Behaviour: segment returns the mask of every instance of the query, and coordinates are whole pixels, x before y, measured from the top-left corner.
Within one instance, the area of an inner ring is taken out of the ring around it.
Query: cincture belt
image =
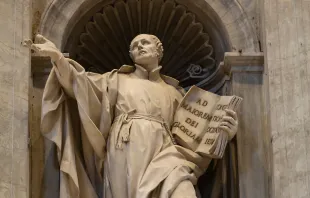
[[[163,126],[170,137],[172,141],[173,144],[175,144],[175,141],[170,130],[169,126],[164,120],[162,117],[157,117],[152,115],[146,114],[137,113],[135,109],[124,113],[123,113],[115,118],[114,122],[116,122],[116,129],[114,130],[117,134],[116,135],[116,148],[121,149],[122,149],[122,146],[123,142],[129,142],[130,130],[130,126],[126,126],[129,128],[126,130],[121,130],[123,125],[126,124],[128,124],[130,120],[135,119],[143,119],[160,123]]]

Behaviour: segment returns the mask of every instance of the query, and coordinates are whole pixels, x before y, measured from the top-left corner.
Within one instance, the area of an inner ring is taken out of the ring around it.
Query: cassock
[[[124,65],[119,69],[101,75],[85,71],[82,66],[73,60],[62,57],[58,61],[54,62],[54,66],[47,81],[43,96],[41,129],[44,136],[55,143],[57,150],[57,160],[59,164],[59,197],[90,198],[147,198],[152,197],[161,198],[178,197],[191,198],[196,197],[195,185],[198,177],[202,174],[209,164],[211,159],[202,157],[195,153],[178,145],[174,140],[170,130],[174,114],[182,96],[177,80],[160,74],[160,66],[149,72],[139,65],[131,66]]]

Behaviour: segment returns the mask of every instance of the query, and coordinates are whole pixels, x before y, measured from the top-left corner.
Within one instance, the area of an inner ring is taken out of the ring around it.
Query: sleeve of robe
[[[116,99],[117,81],[117,76],[115,71],[110,72],[103,75],[85,72],[82,66],[72,60],[62,57],[60,60],[56,61],[47,81],[43,94],[42,109],[41,130],[44,136],[56,144],[57,150],[57,156],[60,169],[59,198],[73,197],[80,198],[95,198],[100,197],[102,188],[102,173],[105,151],[106,141],[113,117],[113,103]]]

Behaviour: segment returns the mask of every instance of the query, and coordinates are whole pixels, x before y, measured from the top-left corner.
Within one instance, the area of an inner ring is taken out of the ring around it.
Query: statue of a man
[[[136,66],[125,65],[104,75],[87,72],[76,62],[65,58],[52,42],[40,35],[36,35],[36,45],[29,40],[23,43],[39,54],[50,57],[54,66],[49,77],[44,91],[42,109],[42,133],[56,144],[58,149],[58,160],[60,167],[60,188],[59,197],[103,198],[147,198],[151,197],[162,198],[192,198],[197,197],[195,186],[197,179],[206,169],[211,159],[204,158],[193,152],[178,145],[174,141],[170,129],[176,109],[183,96],[177,80],[160,74],[161,67],[159,63],[163,55],[163,46],[159,39],[153,35],[141,34],[133,39],[130,46],[130,55]],[[220,125],[232,138],[237,130],[237,117],[235,112],[229,110]],[[73,113],[77,109],[77,113]]]

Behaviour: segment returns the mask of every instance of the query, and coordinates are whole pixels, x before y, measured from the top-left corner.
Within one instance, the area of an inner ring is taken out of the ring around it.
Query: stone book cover
[[[223,116],[227,115],[225,109],[237,110],[243,98],[236,96],[221,96],[204,90],[194,85],[186,94],[179,105],[175,114],[174,121],[172,128],[172,133],[177,143],[184,147],[189,149],[203,156],[208,156],[214,158],[222,158],[228,140],[228,134],[220,128],[218,128]]]

